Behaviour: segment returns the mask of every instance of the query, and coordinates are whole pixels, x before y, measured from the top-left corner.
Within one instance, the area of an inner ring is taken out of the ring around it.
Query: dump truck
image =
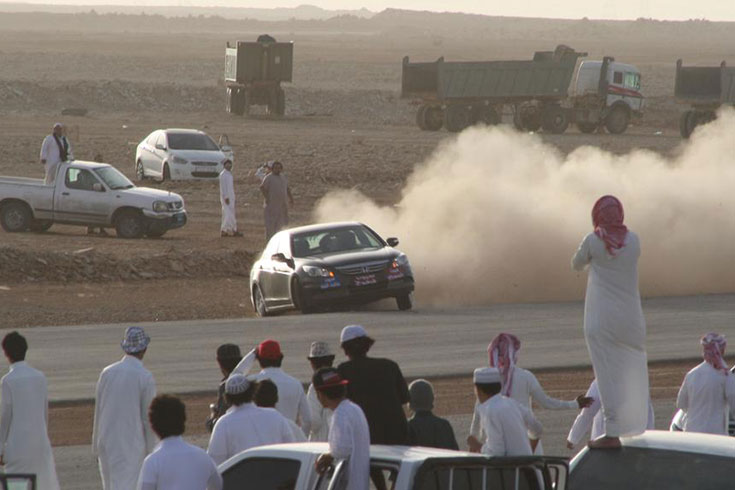
[[[692,107],[681,114],[679,124],[681,136],[685,139],[689,137],[697,126],[709,123],[715,119],[717,110],[723,105],[735,105],[735,67],[727,67],[725,60],[717,67],[684,66],[680,58],[676,64],[675,89],[675,97],[678,103],[688,104]]]
[[[443,128],[455,132],[477,123],[492,125],[499,124],[507,108],[512,112],[514,125],[520,130],[535,131],[541,129],[556,134],[562,133],[574,122],[582,132],[589,133],[604,125],[610,133],[618,134],[626,131],[631,117],[642,115],[644,99],[640,91],[640,73],[636,67],[616,62],[613,57],[606,57],[601,61],[584,61],[577,72],[574,95],[567,94],[579,58],[588,55],[560,44],[554,51],[538,51],[531,60],[518,60],[475,62],[445,62],[443,58],[431,63],[411,63],[408,57],[403,58],[402,96],[422,99],[416,117],[417,125],[423,130],[435,131]]]
[[[285,94],[281,86],[281,82],[292,82],[293,68],[293,42],[278,42],[270,35],[261,35],[256,42],[237,41],[233,47],[227,42],[225,59],[226,111],[240,116],[249,114],[251,106],[266,106],[267,114],[281,116],[285,115]]]

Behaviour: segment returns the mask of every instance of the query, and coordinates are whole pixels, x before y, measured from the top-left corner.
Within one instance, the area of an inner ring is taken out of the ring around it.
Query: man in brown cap
[[[223,377],[218,388],[218,398],[216,404],[210,404],[210,414],[205,423],[207,430],[211,433],[218,418],[224,414],[230,406],[225,396],[225,382],[242,358],[240,349],[236,344],[227,343],[219,346],[216,353],[216,359],[220,368]]]

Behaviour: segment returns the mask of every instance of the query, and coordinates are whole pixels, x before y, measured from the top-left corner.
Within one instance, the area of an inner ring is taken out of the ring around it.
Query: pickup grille
[[[381,261],[379,262],[375,262],[356,264],[352,264],[344,266],[338,267],[336,269],[343,274],[352,275],[367,274],[374,273],[382,271],[386,269],[388,265],[388,261]]]

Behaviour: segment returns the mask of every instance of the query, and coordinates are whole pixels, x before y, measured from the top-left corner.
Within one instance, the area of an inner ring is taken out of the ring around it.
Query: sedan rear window
[[[168,133],[168,140],[169,148],[175,150],[192,150],[215,151],[220,150],[217,145],[208,135],[199,133]]]
[[[658,488],[663,489],[688,488],[700,490],[717,490],[730,487],[735,479],[735,459],[698,453],[628,447],[618,450],[589,450],[570,473],[570,490],[579,490],[588,489],[605,490]]]
[[[384,246],[383,241],[369,229],[361,226],[349,226],[347,227],[315,231],[293,235],[291,239],[291,249],[294,257],[300,258],[304,257],[371,249],[378,249]]]

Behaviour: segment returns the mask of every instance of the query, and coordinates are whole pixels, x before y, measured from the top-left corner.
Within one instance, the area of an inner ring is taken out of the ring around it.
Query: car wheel
[[[411,310],[413,306],[413,293],[410,293],[396,297],[397,306],[400,311],[404,311]]]
[[[166,162],[163,167],[162,174],[160,182],[164,182],[169,180],[171,179],[169,166]]]
[[[291,291],[292,299],[294,306],[304,314],[312,313],[314,310],[314,306],[308,303],[304,300],[302,289],[300,282],[298,278],[293,278],[291,286]]]
[[[132,211],[124,211],[116,218],[115,223],[116,232],[118,237],[131,239],[142,237],[145,231],[143,220],[139,213]]]
[[[6,232],[19,232],[26,231],[31,225],[33,218],[31,211],[25,203],[21,202],[11,202],[4,205],[0,212],[0,224]]]
[[[255,285],[253,294],[254,306],[256,314],[260,317],[266,317],[270,315],[266,305],[265,299],[259,286]]]
[[[141,160],[137,160],[135,170],[136,176],[136,180],[140,182],[141,181],[145,180],[145,174],[143,165]]]

